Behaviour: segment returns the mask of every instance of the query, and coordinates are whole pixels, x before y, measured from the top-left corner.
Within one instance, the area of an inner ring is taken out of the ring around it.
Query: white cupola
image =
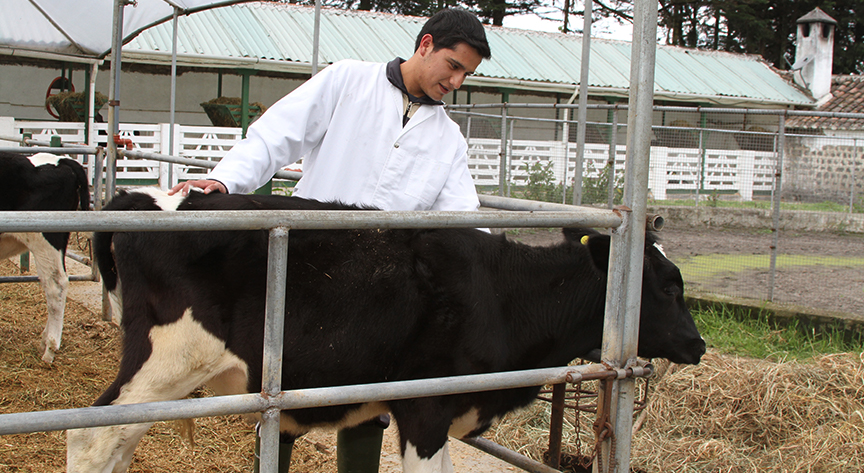
[[[797,20],[797,33],[795,62],[792,67],[795,82],[809,90],[814,98],[819,101],[830,98],[833,61],[833,53],[834,33],[837,22],[818,7]]]

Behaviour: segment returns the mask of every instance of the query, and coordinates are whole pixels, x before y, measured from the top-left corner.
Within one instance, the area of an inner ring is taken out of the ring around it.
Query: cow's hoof
[[[47,340],[43,339],[40,344],[40,351],[43,351],[42,359],[45,363],[52,364],[54,360],[56,351],[59,349],[59,344],[52,340]]]
[[[48,364],[53,364],[54,359],[55,355],[54,351],[50,350],[46,350],[43,355],[42,358],[43,361]]]

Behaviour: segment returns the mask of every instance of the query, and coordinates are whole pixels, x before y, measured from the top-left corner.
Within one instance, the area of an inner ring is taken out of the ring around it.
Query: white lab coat
[[[296,186],[294,195],[324,201],[333,201],[372,206],[386,210],[477,210],[479,202],[467,164],[467,145],[458,127],[447,115],[442,106],[421,105],[406,126],[402,127],[403,95],[386,77],[385,64],[345,60],[333,64],[281,99],[249,127],[246,139],[236,144],[208,176],[225,184],[231,193],[247,193],[266,183],[276,171],[303,158],[303,177]]]

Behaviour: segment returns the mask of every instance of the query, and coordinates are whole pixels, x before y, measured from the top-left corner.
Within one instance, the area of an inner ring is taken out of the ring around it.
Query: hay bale
[[[60,121],[69,122],[84,122],[84,117],[89,97],[81,92],[76,92],[66,91],[46,98],[46,105],[50,106],[57,112]],[[108,102],[108,97],[98,91],[94,95],[94,113],[98,112],[104,104]]]
[[[653,383],[641,430],[633,438],[632,467],[651,472],[679,471],[792,472],[803,471],[864,472],[864,352],[824,355],[805,362],[793,361],[777,363],[708,352],[698,366],[684,366]],[[488,436],[539,461],[548,446],[548,403],[536,403],[527,410],[508,416],[492,430]],[[572,422],[573,414],[567,411],[562,452],[574,454],[577,450]],[[594,444],[590,429],[593,416],[582,415],[582,451]]]
[[[240,97],[219,97],[200,104],[207,114],[214,126],[229,127],[241,127],[240,117],[242,101]],[[249,103],[249,123],[266,111],[266,107],[260,102]]]

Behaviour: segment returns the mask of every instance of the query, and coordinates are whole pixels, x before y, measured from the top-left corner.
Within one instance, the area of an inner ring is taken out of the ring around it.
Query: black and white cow
[[[89,210],[90,198],[87,175],[83,167],[73,159],[46,153],[41,153],[26,157],[16,154],[0,152],[0,211],[83,210]],[[70,233],[0,233],[0,258],[7,258],[29,250],[33,256],[40,283],[46,295],[47,309],[47,323],[42,335],[42,359],[48,363],[52,363],[61,341],[65,304],[68,286],[68,278],[65,267],[65,255]]]
[[[290,233],[282,387],[288,389],[358,384],[560,366],[601,346],[609,239],[592,231],[565,230],[566,242],[553,247],[530,247],[473,229],[296,231]],[[220,394],[260,392],[268,238],[267,231],[227,231],[219,232],[96,233],[93,247],[107,288],[113,292],[122,287],[124,349],[118,376],[94,405],[120,404],[180,399],[204,382]],[[459,438],[479,435],[503,414],[533,401],[540,387],[282,412],[281,430],[297,437],[316,427],[346,428],[390,411],[399,427],[405,472],[453,471],[446,447],[448,435]],[[698,363],[706,348],[684,302],[680,272],[650,240],[646,247],[639,353],[645,357],[664,357],[680,363]],[[347,206],[287,197],[190,193],[186,199],[149,189],[117,196],[104,210],[166,210],[353,209]],[[134,448],[150,425],[138,424],[68,431],[68,472],[121,472],[129,466]]]

